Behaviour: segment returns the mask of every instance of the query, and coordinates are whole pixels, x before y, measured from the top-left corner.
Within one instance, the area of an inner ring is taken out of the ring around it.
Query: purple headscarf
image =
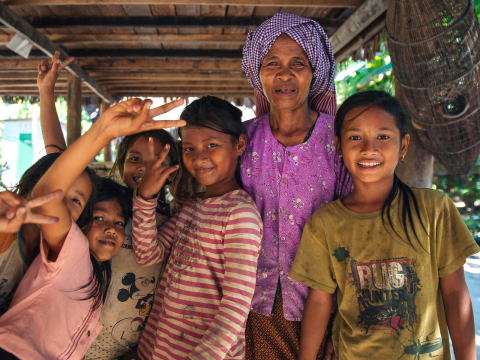
[[[259,74],[261,65],[264,58],[277,38],[282,34],[287,34],[303,48],[307,55],[312,66],[313,76],[309,97],[309,107],[314,110],[335,116],[337,110],[334,79],[335,63],[332,49],[327,35],[321,26],[315,21],[292,14],[284,13],[277,13],[270,19],[261,24],[257,30],[249,32],[246,44],[243,50],[242,67],[250,83],[255,89],[256,116],[269,112],[269,104],[264,94]]]

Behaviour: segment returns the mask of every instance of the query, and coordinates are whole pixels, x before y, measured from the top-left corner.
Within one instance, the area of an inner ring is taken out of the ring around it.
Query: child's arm
[[[36,185],[33,191],[33,197],[44,195],[60,188],[64,195],[100,150],[114,138],[143,131],[165,128],[171,126],[182,126],[186,123],[182,120],[174,121],[154,121],[153,117],[166,112],[182,104],[184,100],[179,100],[151,110],[151,100],[132,99],[116,104],[103,113],[87,132],[71,145],[52,165]],[[63,198],[60,198],[40,207],[39,214],[58,217],[60,222],[50,225],[42,225],[41,229],[47,244],[53,253],[52,258],[55,259],[62,247],[72,223],[71,217]]]
[[[138,265],[143,266],[153,265],[166,259],[172,245],[176,222],[178,218],[178,213],[163,224],[160,231],[157,230],[156,219],[156,208],[158,197],[152,199],[146,200],[137,195],[135,191],[133,201],[132,238],[135,256]]]
[[[459,360],[476,360],[475,330],[473,313],[470,295],[465,280],[463,266],[450,275],[440,278],[440,287],[444,304],[447,323],[456,359]]]
[[[199,359],[219,360],[224,359],[241,331],[245,326],[255,288],[257,263],[262,233],[262,221],[256,209],[253,205],[246,203],[236,207],[232,212],[225,229],[224,247],[225,269],[223,287],[223,295],[218,311],[199,344],[194,348],[186,359],[192,360]]]
[[[16,233],[24,223],[49,224],[57,223],[58,218],[32,213],[32,208],[38,207],[51,201],[61,196],[61,191],[57,191],[40,197],[28,200],[22,198],[15,194],[8,191],[0,192],[0,232],[5,233]]]
[[[321,343],[325,333],[330,316],[332,307],[333,295],[313,288],[310,288],[309,294],[307,298],[303,314],[301,328],[300,352],[299,359],[300,360],[316,359]]]
[[[171,172],[178,170],[178,166],[170,166],[163,163],[168,154],[169,148],[168,143],[158,157],[155,159],[153,138],[148,138],[148,160],[144,176],[139,187],[135,192],[133,202],[132,240],[137,263],[141,266],[153,265],[164,260],[171,247],[177,216],[171,218],[167,223],[163,224],[161,232],[157,232],[156,221],[156,207],[159,193]]]
[[[39,90],[40,98],[40,117],[42,133],[47,154],[67,149],[65,141],[58,117],[55,105],[54,87],[60,73],[66,66],[72,62],[74,58],[71,57],[62,62],[59,59],[60,53],[56,51],[51,61],[43,59],[38,67],[37,85]]]

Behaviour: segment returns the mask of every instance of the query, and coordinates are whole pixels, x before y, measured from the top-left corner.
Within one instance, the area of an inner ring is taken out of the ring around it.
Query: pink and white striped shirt
[[[155,224],[155,209],[156,199],[146,201],[135,195],[132,236],[136,259],[139,265],[151,265],[170,257],[155,296],[153,307],[139,344],[138,353],[142,359],[216,359],[245,359],[245,325],[255,287],[256,269],[263,226],[260,215],[250,196],[244,190],[236,190],[222,196],[186,203],[181,210],[157,231]]]

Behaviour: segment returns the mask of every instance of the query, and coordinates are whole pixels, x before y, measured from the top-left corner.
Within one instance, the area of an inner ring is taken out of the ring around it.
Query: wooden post
[[[410,186],[426,188],[432,188],[434,159],[433,155],[426,149],[422,146],[418,136],[415,132],[410,119],[407,115],[407,130],[410,135],[410,142],[408,150],[403,163],[399,163],[396,169],[397,176],[405,183]],[[400,86],[397,81],[395,84],[395,93],[400,102],[403,103],[406,101]]]
[[[110,142],[103,148],[104,162],[111,162],[112,160],[111,142]],[[100,106],[100,115],[109,108],[109,106],[111,105],[104,101],[101,101]]]
[[[67,147],[71,145],[77,139],[81,136],[81,118],[82,90],[82,84],[81,79],[74,75],[69,74],[68,81],[67,104]]]

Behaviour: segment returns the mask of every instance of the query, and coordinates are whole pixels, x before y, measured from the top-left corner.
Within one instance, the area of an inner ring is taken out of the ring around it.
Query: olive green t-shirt
[[[338,312],[333,327],[333,341],[337,359],[410,359],[436,356],[440,359],[450,359],[449,341],[444,309],[438,279],[451,274],[465,263],[467,257],[480,251],[450,198],[442,193],[427,189],[414,189],[425,231],[415,215],[415,230],[419,239],[409,230],[411,245],[408,241],[400,221],[398,210],[401,206],[398,195],[392,204],[391,215],[394,231],[385,218],[385,227],[380,212],[361,214],[350,211],[338,200],[323,206],[315,212],[306,224],[297,254],[289,276],[293,279],[318,290],[329,293],[337,292]]]

